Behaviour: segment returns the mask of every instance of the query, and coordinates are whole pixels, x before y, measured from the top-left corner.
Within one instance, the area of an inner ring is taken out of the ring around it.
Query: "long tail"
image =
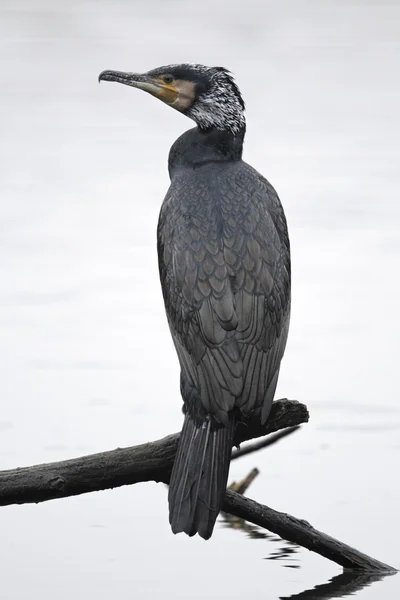
[[[169,491],[169,504],[170,522],[173,533],[186,532],[190,537],[198,533],[202,538],[207,539],[211,537],[215,523],[220,510],[227,483],[235,426],[234,415],[229,415],[229,427],[217,425],[210,420],[199,426],[194,423],[188,414],[186,414],[171,477]]]

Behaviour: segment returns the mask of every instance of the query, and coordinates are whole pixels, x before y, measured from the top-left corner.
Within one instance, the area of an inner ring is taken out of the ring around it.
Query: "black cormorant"
[[[273,400],[288,333],[290,309],[290,250],[286,219],[277,193],[268,181],[242,159],[242,149],[246,126],[242,96],[229,71],[224,68],[190,64],[163,66],[140,75],[109,70],[101,73],[98,80],[119,82],[148,92],[194,120],[196,126],[179,137],[170,150],[168,166],[171,183],[161,209],[158,226],[158,251],[161,286],[170,329],[181,367],[180,385],[185,409],[185,418],[170,482],[169,495],[170,524],[174,533],[198,534],[206,540],[211,536],[222,502],[226,487],[236,422],[251,415],[259,416],[263,423],[267,420]]]

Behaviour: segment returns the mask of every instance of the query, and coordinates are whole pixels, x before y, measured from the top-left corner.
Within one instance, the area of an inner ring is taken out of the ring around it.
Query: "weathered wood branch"
[[[173,434],[159,440],[134,447],[114,450],[54,463],[38,465],[0,472],[0,505],[34,503],[147,481],[157,481],[168,483],[180,434]],[[369,557],[346,545],[316,530],[306,522],[286,514],[280,513],[227,489],[223,506],[223,510],[276,533],[282,537],[316,552],[336,562],[346,568],[361,569],[378,572],[395,572],[393,568]],[[288,427],[293,427],[309,420],[306,406],[296,402],[285,399],[274,402],[268,423],[263,427],[258,421],[250,421],[237,427],[236,444]]]
[[[226,522],[231,522],[235,529],[241,528],[246,529],[255,525],[275,533],[284,539],[315,552],[341,565],[346,569],[356,570],[364,572],[379,574],[385,573],[389,574],[394,572],[393,568],[380,562],[333,538],[315,529],[307,522],[284,513],[279,512],[258,503],[243,496],[246,491],[253,481],[259,474],[258,468],[254,468],[243,480],[231,483],[227,491],[223,507]],[[252,448],[258,444],[252,444]],[[275,433],[272,437],[279,435]],[[249,521],[253,524],[249,526]]]
[[[153,481],[168,483],[180,434],[177,433],[156,441],[136,446],[114,450],[58,462],[21,468],[0,472],[0,505],[34,503],[142,482]],[[238,425],[235,443],[239,444],[253,438],[260,437],[286,427],[291,427],[308,421],[309,416],[306,406],[298,402],[284,399],[274,402],[268,422],[265,426],[261,426],[259,419]]]
[[[396,572],[394,568],[370,557],[324,533],[317,530],[306,521],[299,519],[288,514],[279,512],[233,491],[227,489],[223,505],[223,511],[227,512],[275,533],[284,539],[295,543],[323,556],[347,569],[364,570],[370,572]]]

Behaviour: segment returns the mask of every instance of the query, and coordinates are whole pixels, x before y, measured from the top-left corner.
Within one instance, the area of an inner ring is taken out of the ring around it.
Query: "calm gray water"
[[[306,519],[319,528],[394,566],[400,567],[399,478],[400,439],[399,288],[400,8],[398,1],[280,0],[214,1],[96,0],[0,0],[1,73],[0,78],[0,248],[0,469],[57,460],[154,439],[179,429],[181,420],[178,365],[167,328],[158,280],[155,233],[159,207],[168,185],[166,162],[170,144],[192,123],[149,96],[122,86],[96,83],[99,71],[109,68],[139,71],[172,62],[199,62],[228,66],[235,74],[247,103],[248,132],[244,158],[270,179],[284,203],[290,227],[293,258],[293,313],[289,343],[277,393],[308,404],[312,419],[301,431],[268,450],[233,462],[230,479],[242,478],[256,465],[261,472],[248,493],[259,501]],[[210,542],[170,534],[164,485],[145,484],[58,501],[0,509],[1,592],[8,599],[128,598],[289,598],[326,583],[341,570],[321,557],[274,539],[254,539],[220,524]],[[358,600],[399,598],[400,578],[395,575],[359,591]],[[323,587],[303,597],[322,598]]]

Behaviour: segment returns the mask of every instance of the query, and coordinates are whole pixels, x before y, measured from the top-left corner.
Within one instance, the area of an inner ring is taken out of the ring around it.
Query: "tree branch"
[[[244,447],[232,452],[231,460],[233,460],[254,452],[272,445],[291,434],[298,430],[301,427],[299,425],[295,426],[286,428],[273,434],[269,435],[260,441],[253,444],[249,444]]]
[[[152,480],[168,483],[180,434],[174,434],[157,441],[132,447],[105,452],[59,462],[39,465],[0,472],[0,505],[33,503]],[[306,522],[276,511],[227,489],[224,501],[223,510],[274,532],[286,539],[310,549],[347,568],[360,569],[378,572],[395,572],[393,568],[369,557],[346,545],[316,530]],[[237,444],[255,437],[260,437],[286,427],[293,427],[309,420],[306,406],[295,401],[284,399],[274,402],[267,425],[261,426],[259,419],[240,424],[237,430],[235,443]]]
[[[58,462],[39,465],[0,472],[0,506],[15,504],[34,503],[147,481],[154,481],[168,483],[180,435],[177,433],[156,441],[136,446],[114,450]],[[235,445],[256,437],[260,437],[286,427],[291,427],[308,421],[309,416],[306,406],[298,402],[284,399],[274,402],[267,424],[262,427],[258,418],[241,424],[237,427]]]
[[[257,468],[253,468],[250,472],[245,478],[238,482],[232,482],[227,488],[230,489],[242,495],[246,492],[248,488],[254,480],[259,474],[259,470]]]
[[[294,517],[288,514],[282,513],[268,507],[228,489],[224,498],[223,511],[230,513],[275,533],[284,539],[295,543],[323,556],[347,569],[365,570],[369,572],[392,573],[396,571],[393,567],[372,558],[324,533],[317,530],[306,521]]]

